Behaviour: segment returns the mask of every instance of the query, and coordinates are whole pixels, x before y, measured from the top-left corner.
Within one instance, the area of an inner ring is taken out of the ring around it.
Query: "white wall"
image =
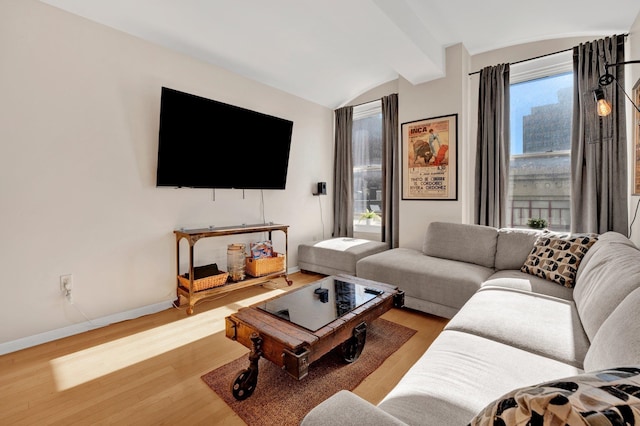
[[[425,231],[430,222],[435,221],[461,222],[463,218],[463,209],[467,204],[466,188],[462,180],[466,178],[468,168],[464,164],[469,161],[468,147],[469,143],[466,132],[467,124],[467,74],[469,56],[464,46],[460,44],[446,48],[446,77],[418,85],[413,85],[403,78],[385,83],[363,94],[346,104],[354,105],[375,100],[391,93],[398,93],[399,111],[399,142],[402,143],[400,129],[402,123],[428,118],[458,113],[458,201],[430,201],[400,200],[400,228],[399,243],[401,247],[421,248]],[[402,156],[402,148],[399,151]]]
[[[400,246],[417,249],[421,249],[426,229],[429,223],[435,221],[462,222],[464,205],[467,201],[464,195],[465,164],[468,160],[467,149],[469,142],[465,132],[467,95],[464,76],[468,67],[467,63],[469,55],[463,45],[459,44],[446,49],[446,77],[415,86],[401,77],[399,87],[399,120],[400,124],[417,120],[446,115],[458,114],[458,199],[454,201],[444,201],[400,200]],[[400,149],[401,155],[405,155]]]
[[[381,99],[383,97],[393,93],[398,93],[399,89],[398,87],[399,83],[398,79],[395,79],[374,88],[361,95],[347,103],[346,105],[356,106],[357,105],[370,102]]]
[[[59,291],[59,275],[73,274],[75,304],[91,319],[166,307],[175,297],[175,239],[172,231],[177,228],[262,222],[261,191],[225,190],[217,190],[213,202],[211,190],[155,188],[155,178],[160,92],[162,85],[293,120],[294,126],[287,184],[285,191],[264,191],[264,220],[289,224],[289,267],[296,268],[298,243],[330,234],[331,197],[312,197],[314,182],[332,180],[332,111],[288,94],[32,0],[0,1],[0,199],[2,215],[0,222],[0,289],[7,300],[0,312],[0,353],[30,344],[30,335],[45,341],[52,330],[69,330],[86,320],[78,310],[65,302]],[[195,246],[199,260],[226,264],[226,243],[262,238],[258,236],[203,240]],[[240,159],[227,159],[211,166],[230,168],[233,173],[247,173]],[[188,159],[175,159],[178,167],[189,167]],[[276,245],[283,240],[274,233]]]

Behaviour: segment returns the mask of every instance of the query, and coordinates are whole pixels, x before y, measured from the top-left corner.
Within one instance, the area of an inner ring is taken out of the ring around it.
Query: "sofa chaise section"
[[[363,258],[388,249],[387,243],[366,240],[357,238],[338,237],[325,240],[320,240],[298,245],[298,265],[301,271],[309,271],[327,275],[356,275],[356,263]]]
[[[503,229],[477,225],[470,225],[442,222],[434,222],[429,225],[423,241],[422,249],[396,248],[365,257],[356,263],[356,276],[388,283],[402,288],[405,293],[405,305],[410,308],[450,319],[477,290],[499,270],[513,270],[512,273],[520,274],[519,270],[531,250],[540,231]],[[522,279],[534,283],[530,286],[545,287],[543,279],[529,275],[522,274]]]
[[[486,279],[493,274],[493,269],[486,266],[454,260],[425,256],[422,252],[405,248],[397,248],[363,258],[356,265],[356,275],[363,278],[376,280],[398,286],[405,292],[405,306],[447,318],[451,318],[462,306],[481,286]]]

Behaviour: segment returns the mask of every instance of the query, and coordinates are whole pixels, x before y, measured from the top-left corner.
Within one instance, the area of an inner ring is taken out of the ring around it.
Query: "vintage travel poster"
[[[457,163],[456,159],[457,143],[457,115],[452,115],[432,118],[402,124],[403,162],[403,199],[428,200],[457,200]]]

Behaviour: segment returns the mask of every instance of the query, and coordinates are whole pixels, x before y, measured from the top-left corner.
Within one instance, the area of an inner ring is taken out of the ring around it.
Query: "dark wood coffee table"
[[[243,400],[251,396],[257,383],[259,358],[263,357],[280,367],[299,381],[308,374],[309,365],[338,346],[346,362],[355,362],[362,352],[365,342],[367,324],[392,308],[404,306],[404,293],[395,286],[345,275],[327,277],[260,303],[242,309],[226,318],[226,336],[251,349],[248,368],[239,372],[231,384],[232,392],[236,399]]]

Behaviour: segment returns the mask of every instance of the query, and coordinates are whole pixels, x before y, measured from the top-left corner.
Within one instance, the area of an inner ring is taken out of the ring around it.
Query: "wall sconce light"
[[[613,75],[609,73],[609,68],[621,65],[636,63],[640,63],[640,60],[634,60],[632,61],[626,61],[613,64],[605,64],[605,74],[599,77],[598,84],[599,82],[599,87],[594,90],[594,97],[597,104],[597,112],[599,116],[606,116],[610,114],[612,110],[611,104],[605,99],[603,87],[608,85],[615,81],[616,85],[622,91],[639,113],[640,109],[631,98]]]

